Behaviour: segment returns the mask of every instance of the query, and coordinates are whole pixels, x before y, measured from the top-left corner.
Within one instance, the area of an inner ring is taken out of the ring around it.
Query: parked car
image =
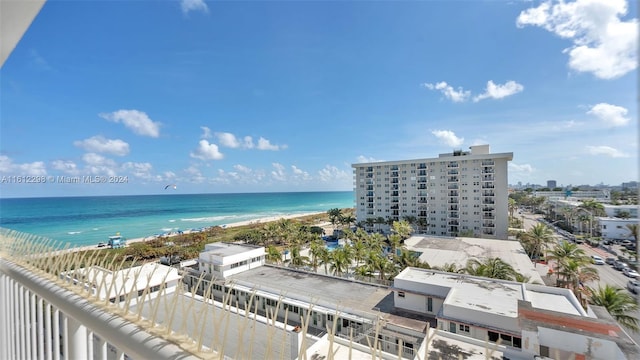
[[[630,268],[627,267],[622,270],[623,274],[628,277],[635,279],[639,277],[640,275],[639,273],[634,270]]]
[[[607,259],[606,257],[605,263],[609,265],[613,265],[615,263],[616,259],[612,257],[608,257]]]
[[[628,251],[636,251],[637,247],[636,244],[632,244],[634,243],[630,244],[629,244],[625,246]]]
[[[620,246],[621,245],[625,247],[628,245],[632,244],[633,243],[629,240],[624,240],[620,242]]]
[[[591,260],[593,264],[598,265],[604,265],[605,263],[605,261],[599,256],[595,255],[591,255]]]
[[[639,294],[640,292],[640,280],[634,279],[630,280],[629,280],[627,284],[627,289],[633,293],[635,294]]]
[[[628,265],[624,262],[617,260],[616,260],[613,265],[615,269],[621,271],[625,268],[628,268]]]

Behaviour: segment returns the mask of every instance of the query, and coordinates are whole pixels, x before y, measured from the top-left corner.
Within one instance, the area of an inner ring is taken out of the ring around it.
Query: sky
[[[617,184],[638,179],[638,3],[621,0],[535,1],[118,1],[47,1],[0,71],[0,197],[353,190],[353,163],[430,158],[474,145],[489,144],[493,153],[514,152],[509,167],[509,183],[542,184],[555,179],[559,185]]]

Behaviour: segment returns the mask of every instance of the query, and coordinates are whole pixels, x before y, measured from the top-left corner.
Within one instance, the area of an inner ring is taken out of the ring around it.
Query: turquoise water
[[[332,208],[350,208],[354,206],[353,192],[294,192],[288,193],[214,194],[77,197],[0,199],[0,226],[45,237],[74,246],[96,244],[119,232],[126,238],[139,238],[173,231],[194,229],[267,217],[314,212],[324,212]]]

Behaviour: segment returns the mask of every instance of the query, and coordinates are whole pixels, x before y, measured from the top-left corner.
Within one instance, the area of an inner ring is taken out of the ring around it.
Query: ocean
[[[119,233],[126,238],[140,238],[179,230],[183,231],[193,229],[269,217],[300,214],[314,212],[325,212],[332,208],[352,208],[354,204],[353,192],[304,192],[225,194],[187,194],[122,196],[21,198],[0,199],[0,227],[6,228],[49,238],[64,244],[69,243],[72,247],[77,246],[92,245],[107,241],[108,237]]]

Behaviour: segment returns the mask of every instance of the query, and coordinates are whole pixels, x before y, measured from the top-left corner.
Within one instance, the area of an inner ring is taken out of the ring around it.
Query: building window
[[[427,311],[429,312],[433,312],[433,299],[430,297],[428,297],[427,300]]]
[[[469,331],[469,326],[467,325],[459,324],[459,330],[460,332],[464,332],[469,333],[470,329]]]
[[[405,292],[401,291],[399,291],[398,294],[399,297],[404,298],[405,296]]]

